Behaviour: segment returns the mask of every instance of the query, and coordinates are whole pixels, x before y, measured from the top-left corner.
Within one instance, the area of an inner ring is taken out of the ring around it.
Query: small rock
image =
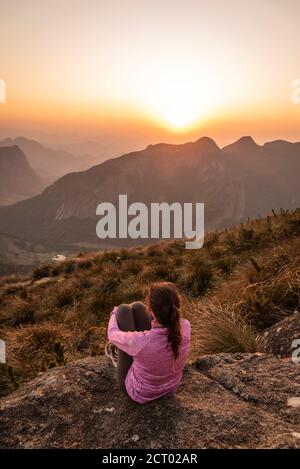
[[[135,442],[137,442],[140,438],[138,437],[140,436],[136,434],[132,436],[131,440]]]
[[[300,397],[290,397],[292,398],[288,398],[287,403],[288,406],[295,407],[299,407],[300,405]]]
[[[272,326],[266,331],[262,334],[261,339],[262,350],[267,353],[271,353],[280,358],[290,357],[292,353],[292,343],[294,339],[300,337],[300,313],[296,311],[295,313],[285,318],[279,323]]]
[[[104,411],[108,413],[112,413],[116,410],[115,409],[114,407],[108,407],[104,408]]]
[[[94,408],[93,413],[102,413],[103,409],[104,408],[99,408],[101,409],[95,409]]]

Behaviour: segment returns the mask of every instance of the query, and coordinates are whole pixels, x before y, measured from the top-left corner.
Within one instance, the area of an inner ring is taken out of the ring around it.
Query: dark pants
[[[120,305],[117,311],[116,316],[119,328],[123,331],[139,331],[150,330],[152,317],[145,305],[141,302],[135,302],[130,305],[126,304]],[[126,394],[125,381],[128,371],[133,361],[134,358],[118,348],[117,371],[117,378],[120,389]]]

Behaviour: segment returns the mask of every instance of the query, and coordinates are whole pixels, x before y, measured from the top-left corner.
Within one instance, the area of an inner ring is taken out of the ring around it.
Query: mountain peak
[[[170,144],[162,142],[161,143],[153,144],[149,144],[146,148],[146,150],[160,149],[166,147],[170,147],[174,146],[174,144]]]
[[[3,146],[0,147],[0,155],[3,159],[3,157],[7,157],[11,159],[13,158],[26,160],[27,162],[24,152],[20,149],[18,145],[14,144],[13,145]]]
[[[8,146],[0,146],[0,172],[1,176],[0,187],[0,205],[9,205],[18,202],[22,199],[36,195],[40,191],[42,184],[38,177],[30,166],[24,153],[17,145],[12,145]]]
[[[204,148],[209,151],[213,151],[220,150],[220,149],[214,140],[209,137],[205,136],[203,136],[194,142],[194,144],[201,146],[203,148]]]
[[[266,142],[263,146],[265,147],[277,145],[278,146],[289,146],[294,145],[294,143],[281,139],[277,139],[277,140]]]
[[[251,136],[243,136],[233,143],[226,146],[221,149],[224,151],[230,153],[241,152],[245,151],[246,153],[250,151],[251,152],[255,152],[261,148],[253,139]]]
[[[257,145],[253,138],[250,136],[244,136],[242,137],[235,142],[236,144],[240,143],[238,144],[249,145],[255,145],[255,146]]]
[[[201,149],[209,153],[210,152],[216,151],[220,150],[220,149],[214,140],[209,137],[205,136],[204,136],[193,142],[189,142],[181,144],[160,143],[156,144],[151,144],[146,147],[146,150],[159,149],[164,149],[168,148],[170,149],[175,148],[184,147],[187,145],[195,145]]]

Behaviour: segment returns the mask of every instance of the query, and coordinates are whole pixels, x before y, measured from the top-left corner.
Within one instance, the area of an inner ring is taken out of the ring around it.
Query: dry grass
[[[7,343],[7,362],[12,366],[15,371],[15,375],[22,383],[24,375],[30,378],[35,376],[39,373],[55,366],[62,365],[66,363],[68,359],[73,358],[70,331],[61,325],[56,325],[52,322],[44,322],[44,323],[26,326],[20,326],[14,330],[8,329],[4,331],[4,337]]]
[[[168,280],[176,283],[183,295],[186,304],[183,313],[192,323],[192,336],[191,357],[201,354],[228,351],[255,351],[257,346],[255,340],[256,333],[294,311],[299,303],[299,254],[300,210],[293,213],[286,213],[251,222],[247,225],[209,234],[206,238],[204,248],[198,251],[185,251],[183,241],[162,242],[152,246],[126,249],[117,249],[95,254],[84,254],[60,264],[51,263],[41,266],[33,272],[31,280],[9,277],[0,279],[0,335],[7,343],[9,362],[14,376],[21,382],[31,378],[44,369],[85,356],[102,354],[106,340],[106,330],[109,314],[113,306],[121,303],[146,299],[148,285],[153,281]]]
[[[258,349],[258,344],[256,340],[257,334],[255,328],[251,325],[247,319],[238,313],[236,308],[231,305],[218,305],[208,301],[201,303],[194,303],[191,308],[192,315],[200,319],[201,324],[194,333],[196,332],[195,342],[197,355],[226,352],[256,352]]]

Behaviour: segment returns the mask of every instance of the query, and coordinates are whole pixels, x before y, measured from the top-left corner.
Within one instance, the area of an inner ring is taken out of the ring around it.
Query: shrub
[[[43,278],[51,276],[51,267],[49,264],[45,264],[36,268],[33,272],[33,278],[34,280],[38,280]]]
[[[76,265],[74,261],[67,261],[69,262],[64,262],[62,268],[63,272],[67,275],[71,274],[72,273],[76,270]]]
[[[258,285],[254,285],[254,288],[247,290],[243,300],[243,309],[252,323],[259,329],[264,329],[271,326],[285,317],[293,313],[295,309],[299,306],[299,291],[295,290],[292,286],[284,282],[276,281],[278,282],[265,282]]]
[[[0,397],[5,396],[19,387],[19,383],[15,375],[15,372],[12,366],[5,364],[0,363]]]
[[[250,260],[256,271],[256,272],[260,274],[262,270],[262,268],[252,256],[250,259]]]
[[[255,352],[259,349],[256,339],[257,334],[255,330],[250,324],[246,318],[237,313],[237,311],[229,306],[216,305],[212,303],[207,303],[203,305],[194,305],[194,313],[201,317],[201,325],[197,330],[197,349],[200,354],[209,354],[220,353]]]
[[[283,248],[273,250],[273,254],[262,267],[260,262],[252,260],[252,270],[248,276],[251,283],[246,288],[243,293],[241,306],[243,310],[259,329],[264,329],[274,324],[295,311],[299,306],[299,257],[297,253],[298,240],[294,240],[292,245],[288,245]]]
[[[174,241],[172,242],[167,242],[164,246],[164,254],[169,257],[172,256],[174,256],[178,258],[179,259],[181,255],[185,252],[185,245],[183,241]]]
[[[110,262],[113,264],[117,262],[118,263],[120,259],[122,259],[121,255],[120,257],[120,252],[116,250],[114,250],[104,251],[101,257],[101,260],[102,264],[106,264]]]
[[[143,266],[140,262],[135,259],[130,259],[128,260],[127,260],[123,269],[122,270],[123,275],[136,275],[142,272]]]
[[[57,263],[57,265],[54,265],[51,272],[52,277],[56,277],[60,275],[62,271],[61,269],[61,265],[60,267]]]
[[[73,304],[77,300],[80,295],[80,293],[77,288],[72,285],[58,285],[56,288],[56,295],[54,298],[54,306],[58,307],[59,308],[64,308]]]
[[[233,233],[229,232],[230,233],[227,233],[224,239],[224,242],[227,248],[228,249],[233,253],[237,252],[237,242],[235,237]]]
[[[61,328],[48,323],[48,324],[35,325],[30,327],[25,327],[21,329],[18,335],[19,339],[19,343],[15,344],[15,354],[23,361],[28,362],[32,362],[36,372],[43,371],[54,366],[61,365],[66,363],[64,337],[63,331]]]
[[[210,233],[209,233],[205,240],[205,247],[209,249],[210,249],[215,246],[218,241],[219,238],[218,233],[214,232]]]
[[[104,320],[105,317],[103,313],[107,310],[107,313],[112,306],[112,295],[109,291],[105,292],[100,286],[95,286],[90,290],[89,294],[85,300],[84,307],[87,311],[92,313],[96,315],[98,319]]]
[[[75,346],[76,347],[78,351],[82,352],[87,350],[89,354],[93,356],[100,354],[102,352],[101,349],[99,337],[101,336],[101,329],[97,327],[91,327],[82,333],[81,333],[79,337],[76,341]]]
[[[155,245],[152,245],[147,248],[146,247],[145,253],[147,257],[153,257],[160,256],[162,253],[161,246],[157,244],[153,244]]]
[[[227,273],[231,272],[232,269],[236,266],[238,261],[237,260],[235,257],[231,256],[225,256],[221,257],[215,261],[215,266],[221,270],[222,272]]]
[[[102,269],[102,275],[99,279],[99,281],[97,284],[90,288],[88,297],[85,300],[85,304],[89,312],[94,313],[98,318],[100,314],[102,320],[104,316],[101,314],[105,311],[109,311],[114,304],[115,299],[118,294],[118,290],[120,286],[121,281],[120,272],[114,265],[109,264],[105,269]]]
[[[75,345],[77,349],[77,350],[81,351],[89,347],[90,339],[91,338],[95,330],[97,330],[96,328],[92,327],[82,333],[76,341]]]
[[[176,267],[171,259],[165,258],[161,259],[159,263],[154,263],[149,265],[146,267],[142,276],[143,280],[150,282],[159,281],[165,281],[176,282],[179,274],[177,265]]]
[[[80,269],[88,269],[92,267],[93,266],[93,262],[91,260],[87,259],[83,260],[82,260],[78,262],[77,263],[77,268]]]
[[[217,259],[222,258],[222,257],[227,255],[227,250],[225,246],[220,246],[216,245],[218,246],[213,246],[210,250],[210,254],[213,259]]]
[[[76,276],[76,286],[78,290],[83,290],[88,289],[94,286],[96,282],[97,285],[97,279],[95,279],[85,272],[83,272]]]
[[[9,305],[6,318],[3,318],[5,322],[9,323],[14,327],[24,324],[32,324],[36,322],[37,312],[37,305],[29,299],[25,299],[16,296],[12,298],[12,300]]]
[[[55,358],[56,363],[61,366],[66,364],[65,351],[65,347],[61,340],[57,339],[54,343],[53,346],[53,350]]]
[[[258,329],[262,329],[269,326],[273,324],[274,318],[274,310],[272,302],[270,298],[266,296],[261,292],[259,294],[256,292],[249,292],[246,296],[244,300],[244,309],[248,317],[250,322],[255,325]]]
[[[213,271],[212,266],[209,262],[205,261],[199,259],[198,262],[194,262],[189,265],[189,270],[183,275],[182,280],[182,284],[185,289],[190,295],[195,296],[203,295],[208,289],[212,284],[213,276]]]
[[[115,297],[115,301],[114,305],[118,305],[122,303],[131,303],[135,301],[143,301],[147,294],[148,288],[149,287],[138,284],[135,284],[131,285],[124,285],[119,289],[118,296]]]
[[[239,231],[239,237],[241,241],[245,242],[249,242],[254,240],[254,233],[253,229],[247,229],[243,227],[241,227]]]

